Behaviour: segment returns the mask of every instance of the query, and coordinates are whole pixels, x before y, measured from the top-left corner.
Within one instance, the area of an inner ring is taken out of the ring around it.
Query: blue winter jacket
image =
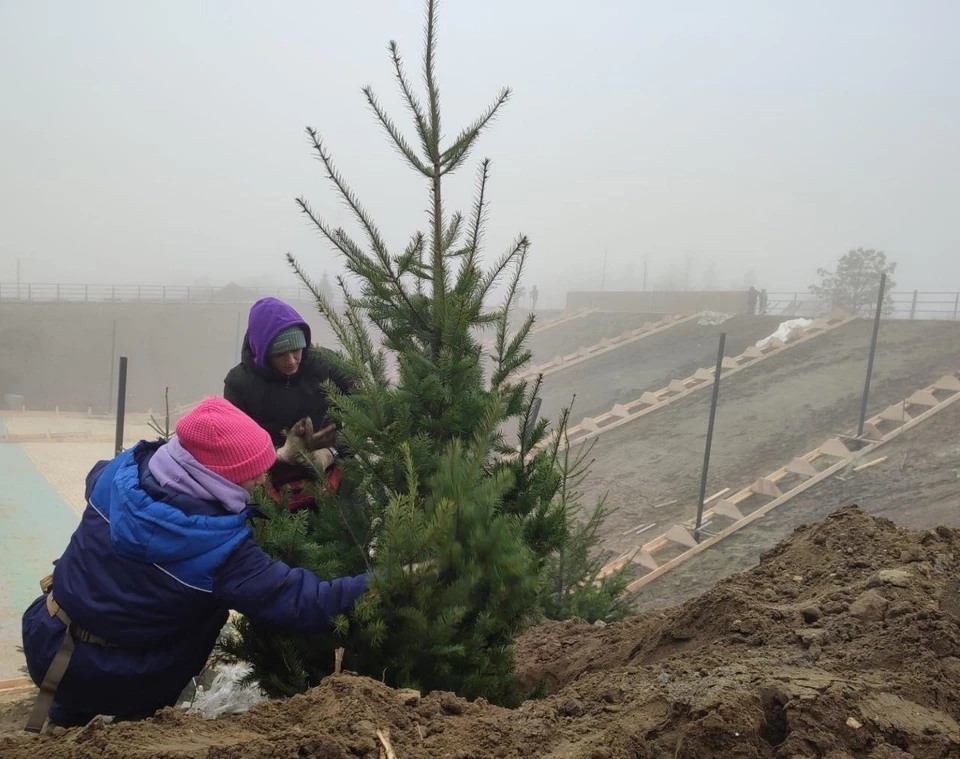
[[[146,467],[151,456],[163,443],[142,442],[108,462],[100,461],[88,475],[86,487],[87,508],[54,572],[53,596],[75,624],[113,644],[110,648],[80,641],[58,691],[51,719],[65,723],[64,714],[144,716],[175,701],[184,687],[204,666],[231,608],[289,633],[326,630],[332,617],[349,609],[366,590],[366,575],[323,582],[310,572],[272,560],[254,541],[248,521],[254,510],[231,514],[217,504],[163,490]],[[64,637],[64,624],[49,614],[42,596],[23,615],[23,646],[31,679],[39,684]]]

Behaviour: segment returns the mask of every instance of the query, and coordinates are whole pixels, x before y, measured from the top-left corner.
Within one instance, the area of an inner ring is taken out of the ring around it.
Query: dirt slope
[[[569,353],[582,346],[586,347],[598,343],[601,339],[616,337],[625,331],[641,327],[646,322],[657,322],[665,317],[659,314],[599,312],[572,319],[565,323],[543,329],[530,335],[528,346],[533,354],[535,362],[541,363],[552,360],[555,356]],[[561,313],[548,316],[539,314],[535,328],[546,324],[552,318],[562,318]]]
[[[269,703],[243,716],[209,723],[171,710],[143,724],[95,725],[41,740],[21,733],[0,738],[0,755],[8,759],[127,757],[242,759],[265,757],[379,757],[377,730],[387,728],[398,759],[482,757],[564,759],[818,757],[880,759],[949,757],[960,753],[960,530],[910,532],[851,507],[836,512],[818,526],[800,528],[748,573],[725,580],[704,595],[681,606],[602,628],[574,622],[544,625],[529,631],[518,647],[518,668],[524,682],[548,679],[558,690],[513,712],[439,693],[418,700],[371,680],[347,675],[328,679],[319,688],[286,702]]]
[[[869,322],[860,320],[769,359],[734,376],[721,385],[707,493],[729,486],[737,490],[857,423],[871,329]],[[642,523],[656,522],[659,531],[695,515],[710,399],[709,392],[701,392],[599,437],[591,455],[596,458],[584,487],[590,496],[608,495],[608,504],[614,511],[605,526],[606,547],[618,553],[634,546],[637,541],[622,537],[623,531]],[[870,409],[873,414],[944,374],[960,369],[960,323],[891,321],[883,323],[872,381]],[[679,501],[676,505],[653,508],[673,498]]]
[[[578,423],[586,416],[594,416],[609,411],[614,404],[634,401],[645,391],[662,389],[672,380],[687,377],[700,367],[711,367],[715,365],[720,331],[728,333],[725,352],[729,357],[739,355],[744,349],[774,332],[782,320],[778,318],[739,316],[731,319],[718,326],[699,325],[694,321],[680,325],[559,371],[546,377],[541,394],[543,398],[542,414],[556,420],[559,411],[570,404],[572,397],[576,394],[572,417],[573,423]],[[566,350],[576,350],[576,343]]]
[[[884,446],[874,456],[887,458],[879,464],[857,473],[848,471],[823,482],[691,560],[677,567],[642,589],[638,597],[638,609],[655,608],[676,604],[706,591],[719,579],[755,566],[761,553],[770,549],[799,525],[823,520],[831,510],[829,504],[858,503],[871,514],[888,518],[909,529],[928,529],[942,524],[960,528],[960,510],[957,497],[960,490],[960,404],[955,404],[921,425]]]

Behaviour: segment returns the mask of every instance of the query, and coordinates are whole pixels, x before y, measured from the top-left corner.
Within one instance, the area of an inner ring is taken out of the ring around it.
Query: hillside
[[[387,736],[398,759],[490,757],[556,759],[741,758],[860,757],[867,759],[927,759],[959,755],[960,740],[960,531],[948,528],[911,532],[849,506],[834,512],[820,524],[801,528],[762,558],[758,567],[718,583],[712,590],[682,605],[602,628],[575,622],[545,624],[528,631],[517,648],[518,676],[527,687],[544,680],[553,692],[512,711],[438,692],[422,697],[348,674],[330,678],[305,695],[256,707],[248,714],[212,722],[169,709],[147,723],[95,724],[40,740],[13,730],[24,705],[7,706],[1,716],[9,732],[0,739],[0,754],[7,759],[91,759],[95,757],[244,759],[297,756],[328,759],[383,756],[377,732]]]

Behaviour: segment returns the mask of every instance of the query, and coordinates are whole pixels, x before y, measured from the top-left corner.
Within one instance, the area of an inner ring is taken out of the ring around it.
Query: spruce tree
[[[444,143],[436,68],[437,0],[427,0],[423,65],[424,100],[416,95],[394,41],[389,47],[393,73],[412,120],[416,138],[409,141],[369,87],[363,90],[369,108],[404,162],[427,184],[427,230],[415,232],[402,252],[393,253],[372,218],[340,174],[317,130],[307,128],[308,141],[338,196],[350,210],[363,238],[331,225],[303,198],[297,200],[300,210],[338,254],[348,275],[337,279],[342,307],[339,313],[294,257],[288,262],[316,298],[340,345],[327,355],[357,380],[350,396],[327,384],[331,418],[341,425],[338,447],[350,451],[338,489],[331,493],[319,472],[316,510],[291,513],[261,493],[258,502],[267,519],[256,523],[256,538],[273,556],[326,577],[369,571],[371,590],[329,635],[281,635],[249,619],[239,619],[235,636],[223,642],[228,655],[252,663],[252,675],[270,695],[289,695],[316,684],[333,669],[335,648],[346,649],[343,666],[399,686],[449,690],[506,704],[518,698],[512,674],[512,642],[517,633],[547,607],[562,612],[577,608],[573,599],[617,596],[614,580],[600,580],[581,546],[594,547],[597,527],[580,523],[563,492],[570,475],[559,458],[559,432],[549,446],[549,421],[538,418],[540,384],[510,379],[531,359],[525,343],[534,319],[530,314],[513,331],[510,316],[530,247],[521,234],[490,264],[483,266],[490,161],[479,162],[473,208],[466,214],[450,211],[443,192],[445,178],[464,165],[481,134],[490,126],[511,95],[504,88],[478,118]],[[500,283],[505,291],[498,306],[487,307]],[[619,600],[599,612],[598,617],[618,614]],[[479,340],[493,330],[493,347],[487,353]],[[504,430],[516,428],[518,443],[506,440]],[[576,558],[565,565],[557,558],[572,550]]]

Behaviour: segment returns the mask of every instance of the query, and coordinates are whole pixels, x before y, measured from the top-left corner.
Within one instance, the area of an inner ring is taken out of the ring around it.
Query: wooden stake
[[[381,743],[386,754],[387,759],[398,759],[390,741],[388,728],[384,728],[383,730],[378,729],[376,733],[378,738]]]
[[[853,472],[859,472],[879,464],[887,460],[889,456],[882,456],[878,458],[861,465],[853,468]]]
[[[662,502],[653,506],[654,509],[657,509],[677,504],[679,502],[678,499],[673,499],[666,501]]]
[[[344,656],[345,649],[341,647],[335,650],[335,666],[334,675],[340,675],[341,673],[343,656]]]
[[[708,504],[719,498],[720,498],[730,491],[729,486],[719,491],[708,498],[703,503]]]

